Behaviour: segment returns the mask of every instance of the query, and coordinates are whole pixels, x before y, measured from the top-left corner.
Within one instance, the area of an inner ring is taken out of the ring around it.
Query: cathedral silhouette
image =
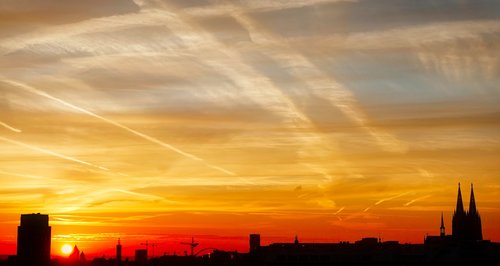
[[[470,198],[469,207],[468,211],[465,211],[463,205],[461,191],[459,182],[458,187],[457,205],[453,215],[452,224],[452,238],[456,241],[472,241],[483,240],[482,231],[481,219],[478,211],[477,211],[473,189],[473,185],[471,183],[471,191]],[[442,235],[444,232],[444,225],[442,220],[442,231]]]

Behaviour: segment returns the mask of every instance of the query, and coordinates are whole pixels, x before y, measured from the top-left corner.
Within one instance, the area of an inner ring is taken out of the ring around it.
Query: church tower
[[[482,234],[482,230],[481,219],[476,207],[475,198],[473,189],[473,185],[471,183],[471,193],[470,197],[469,208],[467,212],[464,211],[461,192],[460,183],[459,184],[457,201],[457,205],[453,215],[452,226],[452,236],[454,240],[463,241],[477,241],[483,239]]]
[[[465,238],[466,232],[465,234],[466,226],[466,214],[464,210],[462,199],[461,191],[460,186],[460,182],[458,185],[458,192],[456,209],[455,209],[452,220],[452,237],[456,240],[464,240]]]
[[[482,234],[482,230],[481,219],[479,214],[476,208],[475,198],[474,195],[473,186],[471,183],[471,192],[469,208],[467,215],[467,225],[466,239],[471,240],[483,240]]]
[[[441,215],[441,220],[440,233],[440,237],[443,238],[445,237],[445,228],[444,224],[443,213]]]

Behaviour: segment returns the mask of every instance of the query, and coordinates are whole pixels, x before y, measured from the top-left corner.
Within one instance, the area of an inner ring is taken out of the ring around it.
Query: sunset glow
[[[199,249],[211,247],[247,251],[249,233],[261,233],[263,244],[280,241],[292,242],[295,235],[310,242],[352,241],[368,236],[421,244],[426,234],[438,234],[442,211],[448,234],[451,230],[451,216],[456,202],[458,181],[462,183],[465,205],[469,202],[469,187],[472,182],[485,239],[500,242],[500,1],[446,1],[302,0],[278,1],[256,0],[228,1],[177,0],[43,1],[5,1],[0,8],[0,41],[0,255],[16,253],[16,232],[21,212],[50,214],[53,254],[70,254],[74,242],[89,257],[114,254],[118,238],[122,240],[124,256],[129,256],[146,241],[157,244],[157,254],[189,251],[181,242],[199,241]]]
[[[64,244],[61,248],[61,252],[66,255],[72,254],[71,253],[73,250],[72,246],[68,244]]]

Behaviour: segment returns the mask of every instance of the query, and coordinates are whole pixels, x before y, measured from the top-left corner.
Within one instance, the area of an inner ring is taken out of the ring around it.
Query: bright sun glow
[[[73,250],[72,246],[68,244],[64,244],[61,249],[62,253],[69,255],[72,251]]]

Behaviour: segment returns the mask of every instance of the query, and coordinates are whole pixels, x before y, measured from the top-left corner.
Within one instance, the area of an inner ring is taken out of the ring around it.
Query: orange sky
[[[477,205],[483,221],[483,237],[500,242],[500,230],[493,225],[500,224],[500,89],[500,4],[480,1],[398,1],[254,0],[250,1],[170,0],[102,1],[7,0],[0,8],[0,39],[0,254],[15,254],[16,227],[21,213],[43,212],[51,216],[54,256],[64,243],[75,244],[92,257],[112,253],[117,239],[121,237],[127,256],[145,240],[159,244],[158,252],[184,252],[187,248],[178,244],[194,236],[201,246],[247,251],[248,233],[260,233],[264,244],[279,241],[292,241],[296,234],[302,242],[354,241],[366,235],[420,244],[426,234],[438,234],[441,211],[449,233],[458,184],[462,182],[465,202],[468,207],[469,183],[474,182]]]

